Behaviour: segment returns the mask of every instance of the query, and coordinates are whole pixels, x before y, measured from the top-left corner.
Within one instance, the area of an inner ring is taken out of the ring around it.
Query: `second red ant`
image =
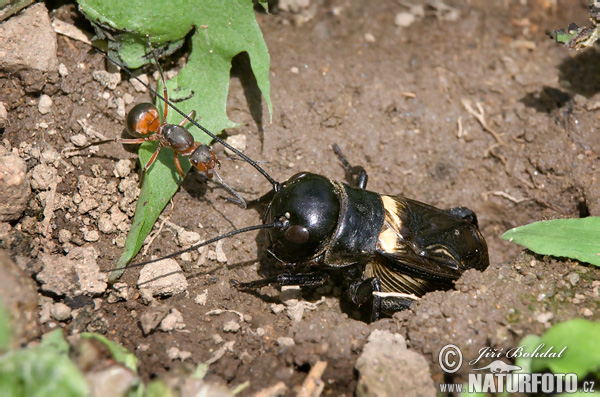
[[[146,172],[151,168],[162,148],[171,148],[174,152],[174,162],[179,174],[184,178],[185,174],[180,162],[179,156],[183,156],[188,158],[192,166],[210,178],[216,175],[221,185],[227,189],[236,199],[231,200],[245,208],[246,204],[243,198],[222,180],[215,168],[220,162],[208,145],[195,141],[193,136],[184,126],[189,119],[194,120],[197,113],[193,110],[183,118],[179,124],[171,124],[167,123],[168,110],[169,106],[164,106],[162,121],[157,107],[150,103],[140,103],[132,108],[127,115],[126,126],[127,133],[135,138],[117,138],[94,142],[77,150],[83,150],[90,147],[112,142],[127,144],[141,144],[145,142],[158,142],[158,146],[142,170]],[[159,71],[163,89],[164,102],[168,101],[168,94],[164,75],[150,41],[148,37],[149,48]],[[107,60],[124,70],[129,71],[113,60],[105,56]]]

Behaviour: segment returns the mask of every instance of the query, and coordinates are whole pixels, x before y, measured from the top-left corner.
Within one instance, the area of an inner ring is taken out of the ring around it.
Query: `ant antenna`
[[[233,202],[236,203],[245,210],[247,208],[247,204],[246,202],[236,191],[223,181],[218,172],[213,167],[212,172],[218,179],[220,185],[225,188],[228,192],[235,196],[235,199],[229,199]]]
[[[282,226],[281,222],[273,222],[275,223],[256,225],[247,227],[240,229],[234,230],[192,246],[186,249],[168,255],[160,258],[121,267],[102,271],[108,273],[123,270],[131,268],[144,266],[148,264],[175,257],[186,252],[192,251],[223,239],[239,234],[251,231],[270,228],[279,228]]]
[[[164,102],[167,106],[171,108],[213,139],[221,144],[243,159],[252,166],[267,179],[269,183],[271,183],[275,192],[278,192],[281,188],[281,184],[275,180],[262,168],[254,161],[237,149],[233,147],[201,125],[178,108],[166,98],[159,94],[147,84],[138,77],[133,74],[129,69],[117,61],[110,58],[100,50],[96,49],[100,54],[113,64],[126,72],[130,76],[135,79],[145,87],[153,94]],[[154,51],[152,56],[156,57]],[[162,70],[161,72],[161,79],[162,77]]]

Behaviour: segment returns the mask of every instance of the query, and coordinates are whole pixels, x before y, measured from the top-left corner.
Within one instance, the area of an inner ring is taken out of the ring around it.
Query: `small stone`
[[[232,320],[225,322],[223,329],[224,332],[232,333],[236,333],[240,330],[241,326],[240,325],[237,321],[233,320]]]
[[[293,338],[289,337],[278,337],[276,341],[279,346],[286,347],[290,347],[295,345],[295,342]]]
[[[77,134],[70,137],[70,141],[76,146],[78,147],[82,147],[88,145],[88,139],[86,135],[84,134]]]
[[[69,73],[68,68],[62,63],[60,63],[58,67],[58,72],[61,77],[67,77]]]
[[[227,263],[227,258],[222,246],[223,246],[223,241],[221,240],[218,242],[217,243],[215,248],[216,254],[216,260],[221,263]]]
[[[69,320],[71,317],[72,308],[61,302],[59,302],[52,305],[51,312],[51,316],[57,321],[63,322]]]
[[[126,106],[127,104],[127,106],[133,103],[135,99],[133,96],[128,93],[126,93],[123,95],[123,99]]]
[[[36,190],[48,190],[59,183],[60,183],[61,179],[58,175],[57,169],[42,163],[36,166],[31,172],[31,187]]]
[[[293,67],[290,69],[291,73],[296,74],[297,74],[299,73],[299,69],[298,68],[294,66],[295,67]]]
[[[272,304],[271,306],[271,310],[274,314],[278,314],[284,311],[285,309],[285,305],[281,304]]]
[[[109,214],[105,213],[101,214],[98,220],[98,227],[99,231],[105,234],[107,234],[114,233],[116,230],[115,226],[111,220],[111,218]]]
[[[402,335],[380,330],[375,330],[368,336],[368,341],[356,362],[355,367],[358,373],[358,381],[355,392],[357,396],[410,395],[436,395],[436,390],[430,372],[429,365],[424,357],[417,353],[407,349],[406,342]]]
[[[116,98],[115,101],[115,103],[117,107],[117,113],[120,117],[124,119],[126,115],[125,106],[125,102],[123,98]]]
[[[121,80],[121,76],[120,72],[112,73],[105,71],[99,70],[101,71],[93,71],[91,76],[103,86],[111,90],[114,90]]]
[[[148,264],[140,271],[140,275],[137,284],[142,297],[147,301],[152,301],[154,296],[170,296],[187,291],[188,285],[187,280],[183,274],[180,265],[173,259],[169,258]]]
[[[85,231],[84,234],[83,239],[88,242],[94,242],[98,241],[100,237],[98,231],[94,230],[88,230],[90,231]]]
[[[27,168],[25,161],[17,155],[8,152],[4,154],[0,154],[0,221],[13,221],[19,219],[27,207],[31,191],[30,184],[26,174]]]
[[[156,304],[147,309],[140,317],[140,325],[144,334],[145,335],[149,335],[161,322],[169,313],[169,308],[165,305]]]
[[[169,349],[168,348],[167,353],[168,357],[172,360],[174,360],[179,359],[183,361],[190,358],[191,356],[191,352],[187,351],[182,351],[177,348],[178,347],[173,347]]]
[[[71,242],[72,234],[69,230],[65,229],[61,229],[60,231],[59,229],[58,236],[59,242],[63,244]]]
[[[259,336],[264,336],[266,332],[263,328],[260,327],[256,329],[256,334]]]
[[[123,159],[121,160],[120,160],[115,164],[114,171],[115,176],[122,179],[128,176],[132,170],[133,166],[131,161],[127,159]]]
[[[198,233],[182,229],[178,232],[177,237],[178,243],[183,247],[189,247],[199,242],[200,240],[200,236]]]
[[[546,323],[551,320],[554,316],[555,315],[551,312],[544,312],[546,313],[541,313],[539,314],[535,317],[537,321],[543,324]]]
[[[247,139],[246,135],[240,134],[237,135],[234,135],[227,138],[226,141],[229,145],[242,152],[246,151]],[[225,147],[225,151],[228,156],[234,156],[234,153],[230,150],[226,148]]]
[[[195,302],[196,303],[202,306],[206,305],[208,296],[208,291],[209,290],[205,289],[202,294],[197,294],[194,300]]]
[[[172,309],[170,313],[162,320],[160,324],[159,329],[165,332],[168,332],[176,329],[179,330],[184,329],[186,326],[183,320],[182,313],[175,309]]]
[[[594,313],[593,312],[593,311],[588,308],[584,308],[582,312],[583,316],[586,317],[592,317]]]
[[[91,246],[84,247],[76,247],[71,250],[66,257],[60,255],[42,254],[39,257],[43,265],[43,270],[36,275],[36,280],[40,283],[43,291],[51,292],[59,296],[75,296],[84,295],[93,296],[101,294],[107,289],[107,274],[101,272],[97,263],[98,252]]]
[[[394,22],[397,26],[402,27],[408,27],[414,23],[416,19],[415,15],[409,12],[401,12],[397,14],[396,14]]]
[[[8,113],[3,102],[0,102],[0,128],[5,128],[8,118]]]
[[[38,105],[38,111],[42,114],[47,114],[51,111],[52,105],[53,104],[52,100],[48,95],[44,94],[40,97]]]
[[[51,149],[49,149],[42,152],[41,157],[42,162],[47,163],[54,163],[60,160],[60,155],[57,150]]]
[[[572,286],[574,286],[579,282],[580,278],[579,274],[575,272],[572,272],[568,274],[566,278],[570,282]]]
[[[56,34],[51,23],[46,6],[42,2],[26,8],[19,13],[2,22],[0,30],[0,42],[2,43],[0,53],[0,63],[4,72],[12,73],[19,70],[55,71],[58,67]],[[2,2],[2,14],[10,8],[9,4],[17,4],[17,2]],[[19,4],[27,4],[27,2],[19,2]]]
[[[132,78],[128,81],[132,84],[136,92],[146,92],[147,90],[146,86],[145,86],[136,79]],[[149,77],[145,74],[139,74],[141,75],[137,76],[140,80],[146,84],[150,83],[149,82]]]
[[[376,39],[374,35],[370,33],[366,33],[364,37],[366,42],[373,43],[377,40]]]

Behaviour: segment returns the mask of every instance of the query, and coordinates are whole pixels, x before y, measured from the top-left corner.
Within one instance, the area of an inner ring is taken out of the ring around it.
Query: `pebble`
[[[167,332],[177,329],[178,330],[185,329],[186,326],[183,320],[182,314],[176,309],[172,309],[171,311],[160,323],[159,329],[162,331]]]
[[[172,360],[174,360],[179,359],[183,361],[190,358],[191,356],[191,352],[187,351],[182,351],[177,348],[178,347],[173,347],[169,349],[168,348],[167,353],[168,357]]]
[[[38,111],[42,114],[47,114],[51,111],[52,105],[53,104],[52,100],[48,95],[44,94],[40,97],[38,104]]]
[[[575,272],[572,272],[567,275],[567,280],[572,284],[570,285],[574,286],[579,282],[580,278],[579,274]]]
[[[226,141],[229,145],[242,152],[246,150],[247,143],[247,139],[246,135],[242,134],[237,134],[239,135],[234,135],[227,138]],[[234,156],[234,153],[230,150],[226,148],[225,147],[225,151],[228,156]]]
[[[36,279],[41,285],[42,290],[50,292],[60,296],[75,296],[84,295],[93,296],[101,294],[107,289],[107,274],[101,272],[97,262],[98,252],[91,246],[75,247],[66,256],[42,253],[39,258],[43,266],[42,271],[36,275]]]
[[[105,71],[99,70],[101,71],[93,71],[91,76],[103,86],[111,90],[114,90],[121,80],[121,76],[120,72],[112,73]]]
[[[364,36],[366,42],[373,43],[377,40],[376,39],[374,35],[370,33],[366,33]]]
[[[551,320],[554,316],[555,315],[551,312],[544,312],[546,313],[541,313],[539,314],[535,317],[537,321],[543,324],[546,323]]]
[[[194,298],[195,303],[202,306],[206,305],[208,296],[208,290],[206,289],[200,294],[196,295],[195,300]]]
[[[401,12],[397,14],[396,14],[394,22],[397,26],[402,27],[408,27],[414,23],[416,19],[415,15],[409,12]]]
[[[61,229],[60,231],[59,229],[58,236],[59,242],[63,244],[71,242],[72,234],[69,230],[65,229]]]
[[[8,118],[8,113],[3,102],[0,102],[0,128],[5,128]]]
[[[20,218],[27,206],[31,191],[30,184],[26,174],[27,168],[25,161],[20,157],[5,150],[3,146],[0,146],[4,151],[0,153],[0,221],[13,221]]]
[[[141,83],[136,79],[132,78],[128,80],[134,88],[136,92],[146,92],[147,88]],[[150,83],[149,82],[149,77],[145,74],[141,74],[137,77],[146,84]]]
[[[98,231],[94,230],[89,230],[84,232],[83,239],[88,242],[94,242],[98,241],[100,237]]]
[[[154,296],[169,296],[184,292],[188,289],[188,284],[180,266],[174,259],[169,258],[156,262],[144,266],[140,273],[137,284],[143,299],[147,301],[152,301]]]
[[[355,392],[356,396],[413,395],[432,396],[436,395],[436,390],[430,372],[429,364],[422,355],[407,349],[405,338],[401,335],[381,330],[375,330],[368,336],[368,341],[354,366],[358,372],[358,382]]]
[[[279,346],[286,347],[290,347],[295,345],[295,342],[293,338],[289,337],[278,337],[276,341]]]
[[[68,68],[62,63],[60,63],[58,67],[58,72],[61,77],[67,77],[69,73]]]
[[[78,134],[71,136],[71,138],[70,139],[72,144],[78,147],[80,147],[84,146],[88,144],[88,139],[86,135],[84,134]]]
[[[115,164],[114,171],[115,176],[122,179],[126,177],[131,173],[133,166],[131,161],[127,159],[123,159],[121,160],[120,160]]]
[[[47,165],[42,163],[34,167],[34,168],[31,172],[31,187],[36,190],[49,190],[55,185],[59,183],[61,179],[58,175],[56,168]]]
[[[233,320],[229,320],[231,321],[228,321],[224,324],[223,331],[229,333],[236,333],[240,330],[241,326],[240,325],[237,321]]]
[[[63,322],[69,320],[71,317],[72,313],[72,309],[68,306],[62,302],[58,302],[58,303],[53,304],[51,308],[51,316],[57,321]]]
[[[99,231],[105,234],[110,234],[115,232],[116,231],[116,227],[115,226],[111,220],[111,216],[106,213],[102,213],[98,219],[98,227]]]

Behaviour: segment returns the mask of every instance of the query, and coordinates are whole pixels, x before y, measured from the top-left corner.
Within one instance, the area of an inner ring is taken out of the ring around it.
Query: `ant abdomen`
[[[129,134],[135,137],[144,137],[156,133],[161,125],[158,109],[152,103],[140,103],[133,107],[128,113],[126,123],[126,129]]]

